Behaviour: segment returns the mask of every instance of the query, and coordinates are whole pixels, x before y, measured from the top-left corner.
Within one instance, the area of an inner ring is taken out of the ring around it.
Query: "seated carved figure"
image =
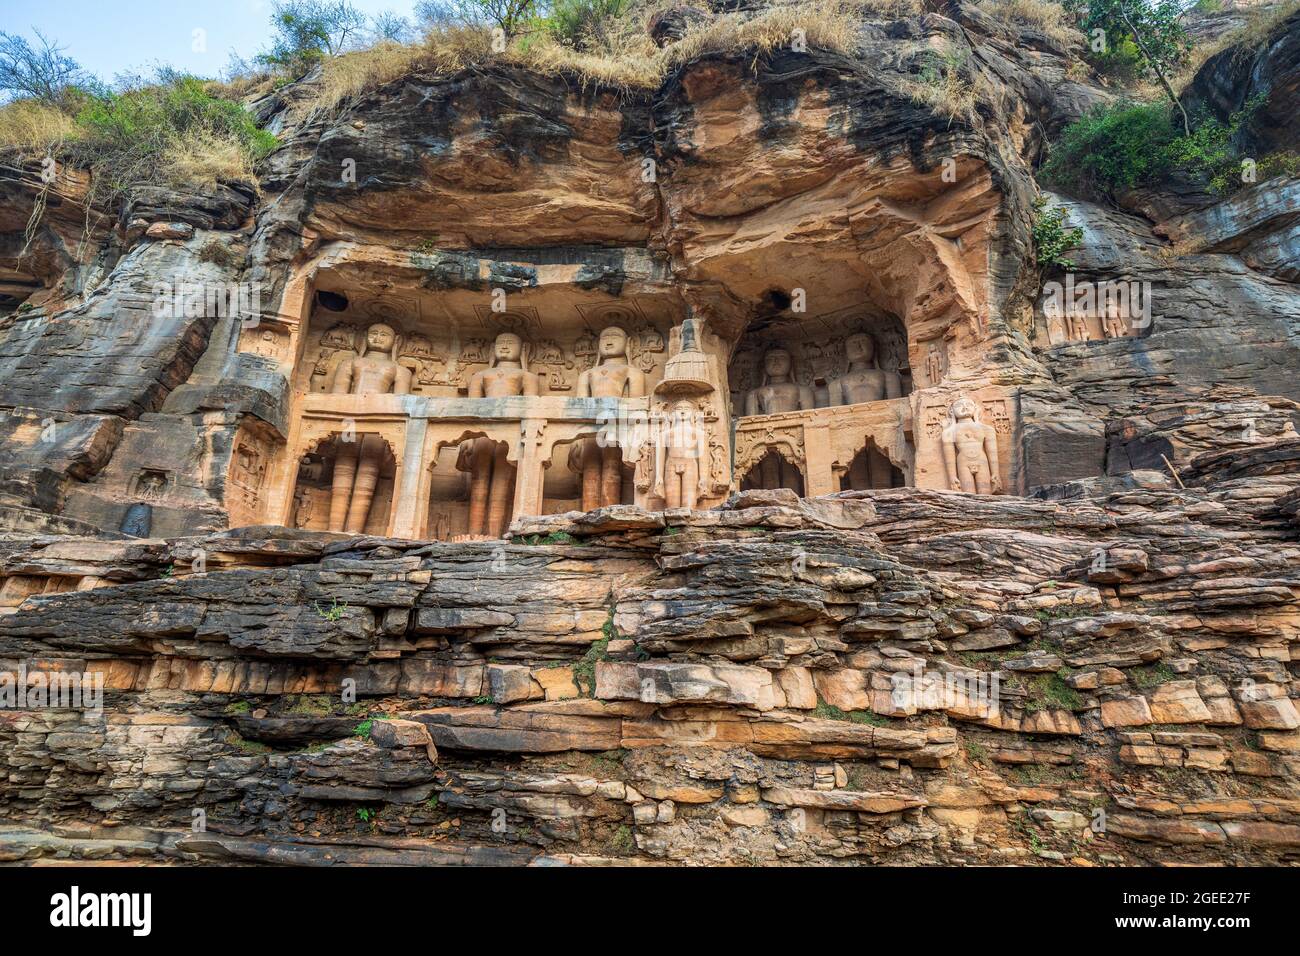
[[[354,441],[338,440],[331,491],[329,530],[362,533],[368,518],[384,454],[384,442],[378,434],[359,434]],[[369,395],[410,393],[411,373],[396,362],[397,337],[393,328],[383,323],[375,323],[368,328],[361,350],[354,356],[343,361],[336,369],[331,391],[340,394]]]
[[[978,407],[972,399],[962,397],[953,402],[949,410],[949,421],[942,433],[943,452],[949,485],[952,490],[970,493],[991,494],[999,490],[1001,485],[996,432],[994,428],[978,421]]]
[[[501,537],[509,518],[514,491],[515,469],[508,461],[506,444],[484,437],[466,441],[460,446],[457,468],[470,473],[468,537]],[[493,348],[493,357],[488,368],[474,374],[468,384],[468,397],[486,399],[538,395],[537,378],[528,371],[523,343],[519,336],[506,332],[497,336]]]
[[[612,398],[640,397],[646,394],[645,374],[627,364],[628,336],[622,328],[608,327],[601,332],[597,346],[598,364],[580,374],[577,385],[578,397]],[[622,452],[616,445],[600,446],[595,436],[583,440],[581,455],[582,493],[582,509],[588,510],[620,503],[622,487]]]
[[[870,335],[865,333],[854,333],[845,339],[845,352],[850,364],[844,375],[830,382],[830,405],[848,405],[900,397],[902,393],[902,383],[898,373],[879,368],[876,356],[876,342]]]
[[[760,386],[747,394],[745,402],[745,415],[767,415],[813,408],[815,403],[812,390],[795,382],[791,375],[794,360],[786,349],[775,348],[768,351],[764,357],[764,377]]]

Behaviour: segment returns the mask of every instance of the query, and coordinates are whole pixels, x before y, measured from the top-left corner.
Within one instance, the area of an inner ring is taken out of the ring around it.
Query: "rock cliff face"
[[[1293,660],[1300,652],[1300,327],[1298,181],[1280,176],[1224,198],[1146,190],[1121,196],[1126,212],[1052,194],[1083,233],[1070,282],[1144,284],[1146,308],[1063,323],[1044,294],[1029,235],[1035,170],[1053,134],[1111,92],[1091,82],[1068,45],[962,2],[901,19],[863,19],[854,53],[699,54],[651,90],[619,90],[497,63],[449,75],[413,73],[324,111],[302,106],[311,76],[252,105],[281,141],[258,180],[193,195],[152,187],[101,210],[74,173],[45,190],[37,168],[0,181],[0,701],[0,858],[70,855],[300,863],[1280,863],[1300,858],[1300,690]],[[657,415],[685,396],[705,422],[704,467],[685,507],[662,492],[667,446],[618,438],[612,499],[591,510],[584,454],[607,407],[581,376],[601,367],[596,336],[613,324],[647,387],[619,394],[618,414]],[[1207,60],[1185,96],[1223,115],[1260,96],[1260,148],[1295,147],[1298,16],[1261,46]],[[506,537],[473,533],[480,442],[498,443],[514,484]],[[474,391],[502,333],[526,341],[536,390],[501,398]],[[919,89],[942,52],[976,91],[970,110],[945,112]],[[353,534],[334,519],[347,454],[360,476],[374,447],[368,499]],[[867,401],[851,395],[850,340],[873,340],[872,372],[900,383]],[[370,349],[411,387],[349,392],[346,374]],[[773,351],[784,351],[809,402],[769,408]],[[48,707],[54,687],[74,688],[102,707]],[[231,294],[223,308],[175,306],[193,289]],[[381,322],[396,341],[359,344]]]

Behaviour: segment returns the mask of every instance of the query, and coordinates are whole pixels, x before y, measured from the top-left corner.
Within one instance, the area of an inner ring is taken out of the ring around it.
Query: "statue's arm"
[[[890,399],[901,397],[902,391],[901,376],[896,372],[886,372],[886,397]]]
[[[990,471],[991,485],[995,491],[1000,490],[1000,467],[997,443],[996,430],[991,426],[985,426],[986,430],[984,442],[984,448]]]
[[[483,373],[479,372],[471,376],[467,388],[467,397],[472,398],[484,398]]]
[[[949,487],[953,490],[960,490],[960,484],[957,472],[957,452],[955,434],[950,430],[945,430],[942,439],[943,457],[949,483]]]
[[[750,416],[760,414],[757,390],[752,390],[745,396],[745,415]]]
[[[630,369],[626,384],[626,397],[643,397],[646,393],[646,381],[645,374],[637,369]]]
[[[353,374],[353,363],[351,359],[346,359],[337,366],[331,389],[332,393],[344,394],[350,392]]]
[[[393,393],[399,395],[405,395],[410,393],[412,384],[413,376],[411,370],[403,366],[399,365],[395,377],[394,382]]]
[[[581,373],[578,379],[577,388],[577,397],[583,398],[592,397],[591,386],[591,374],[589,370]]]
[[[539,392],[537,376],[529,372],[525,368],[521,383],[521,394],[525,396],[537,396]]]
[[[799,407],[803,410],[809,410],[815,408],[815,399],[813,389],[808,386],[799,386]]]

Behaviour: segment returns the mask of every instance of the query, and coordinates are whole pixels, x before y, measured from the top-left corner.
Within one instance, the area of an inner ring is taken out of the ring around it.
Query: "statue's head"
[[[396,343],[396,333],[392,327],[384,323],[373,323],[366,331],[366,349],[386,353],[391,353]]]
[[[521,360],[523,344],[522,340],[518,335],[508,332],[503,332],[496,337],[494,344],[493,360],[492,364],[495,365],[501,362],[517,362]]]
[[[786,349],[775,348],[768,351],[764,358],[764,367],[765,373],[764,384],[774,379],[785,379],[789,377],[792,366],[792,359],[790,354]]]
[[[604,329],[600,334],[598,346],[600,358],[609,358],[626,356],[628,338],[626,333],[621,327],[611,326]]]
[[[962,397],[952,403],[949,410],[951,416],[954,421],[959,421],[967,419],[976,419],[978,412],[978,407],[974,401],[967,397]]]
[[[845,340],[845,353],[850,362],[860,362],[873,363],[876,355],[876,344],[871,335],[861,332],[850,334]]]

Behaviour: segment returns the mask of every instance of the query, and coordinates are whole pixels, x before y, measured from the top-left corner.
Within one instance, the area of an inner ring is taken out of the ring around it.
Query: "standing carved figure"
[[[1117,338],[1126,336],[1128,331],[1127,324],[1119,303],[1115,301],[1108,301],[1103,317],[1103,333],[1106,338]]]
[[[468,536],[501,537],[507,525],[514,493],[515,467],[508,462],[508,447],[485,436],[461,443],[457,468],[470,473]],[[468,397],[486,399],[538,395],[537,377],[528,371],[524,344],[518,335],[507,332],[499,334],[494,342],[492,359],[488,368],[474,374],[468,382]]]
[[[708,446],[708,431],[704,426],[701,413],[693,400],[682,399],[674,403],[667,419],[658,432],[655,451],[655,495],[664,499],[666,508],[695,509],[701,497],[708,494],[710,462]]]
[[[644,372],[630,366],[627,359],[628,335],[622,328],[611,326],[601,331],[597,344],[597,364],[580,375],[577,386],[579,397],[608,398],[641,397],[647,392]],[[617,445],[609,444],[602,447],[595,436],[584,439],[582,454],[582,509],[587,511],[620,503],[622,490],[622,451]]]
[[[949,420],[942,433],[943,452],[949,485],[952,490],[970,493],[991,494],[999,490],[1001,485],[996,432],[992,426],[982,424],[978,419],[978,405],[966,396],[953,401],[949,409]]]
[[[944,374],[944,355],[939,343],[933,341],[928,343],[925,364],[929,384],[936,385],[941,382]]]
[[[1091,333],[1087,321],[1086,313],[1072,307],[1066,314],[1066,318],[1069,340],[1085,342],[1091,340]]]
[[[362,533],[367,522],[383,459],[385,444],[378,434],[364,433],[355,436],[355,441],[338,441],[331,491],[329,530]],[[393,327],[383,323],[375,323],[368,328],[360,351],[352,357],[344,360],[336,369],[331,391],[338,394],[370,395],[385,394],[409,394],[412,373],[397,362],[397,337]]]

